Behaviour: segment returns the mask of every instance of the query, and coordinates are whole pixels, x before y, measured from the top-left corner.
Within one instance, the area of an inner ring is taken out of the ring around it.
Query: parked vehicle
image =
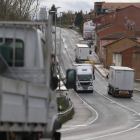
[[[134,70],[130,68],[126,67],[110,66],[110,70],[108,84],[109,82],[108,89],[108,94],[109,94],[113,96],[119,96],[132,97],[133,90],[134,80]]]
[[[52,33],[55,33],[55,29],[52,29]]]
[[[68,29],[73,29],[73,26],[69,26]]]
[[[75,86],[75,90],[78,92],[83,91],[88,91],[93,92],[93,81],[94,77],[93,72],[93,68],[91,64],[75,64],[76,78]]]
[[[85,44],[76,44],[76,49],[75,56],[75,60],[76,62],[87,61],[89,60],[89,46]]]
[[[0,63],[0,97],[1,101],[0,102],[0,139],[5,140],[9,139],[10,140],[16,139],[21,140],[36,140],[41,137],[42,138],[47,138],[51,139],[54,138],[60,140],[60,133],[55,131],[60,128],[60,124],[57,117],[57,107],[55,90],[57,87],[58,82],[58,78],[53,76],[50,65],[51,61],[51,20],[51,16],[49,16],[48,22],[32,22],[0,21],[0,54],[1,52]],[[45,38],[44,34],[40,30],[34,27],[37,25],[42,25],[42,24],[46,26],[47,31],[47,37]]]

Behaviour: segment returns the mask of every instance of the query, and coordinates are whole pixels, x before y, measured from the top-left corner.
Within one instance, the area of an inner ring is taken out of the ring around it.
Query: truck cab
[[[80,65],[82,66],[78,66],[74,69],[76,69],[76,81],[75,90],[78,92],[82,91],[86,91],[93,92],[93,70],[91,65],[85,65],[87,66],[83,65],[85,66]]]

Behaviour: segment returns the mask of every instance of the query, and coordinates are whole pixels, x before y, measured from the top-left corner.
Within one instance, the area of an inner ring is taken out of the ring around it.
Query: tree
[[[79,25],[83,24],[83,17],[81,13],[82,12],[79,12],[76,17],[75,21],[75,25],[77,26],[81,26]]]
[[[34,19],[36,13],[37,13],[39,5],[39,0],[0,0],[0,20],[29,20]]]

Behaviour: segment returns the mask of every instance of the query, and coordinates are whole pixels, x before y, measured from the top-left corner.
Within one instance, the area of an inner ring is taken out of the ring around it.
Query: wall
[[[113,62],[115,65],[116,66],[122,66],[122,54],[113,54]]]
[[[109,68],[110,65],[113,61],[113,55],[112,51],[121,47],[125,45],[133,45],[140,46],[140,43],[139,43],[127,38],[124,38],[120,40],[113,43],[109,45],[108,46],[106,50],[106,63],[105,61],[106,65],[106,68]]]
[[[128,49],[123,52],[122,53],[122,66],[124,66],[132,68],[132,52],[136,50],[140,49],[140,47],[133,47],[129,49]]]
[[[135,71],[135,79],[140,79],[140,53],[138,54],[133,53],[132,56],[132,67]]]

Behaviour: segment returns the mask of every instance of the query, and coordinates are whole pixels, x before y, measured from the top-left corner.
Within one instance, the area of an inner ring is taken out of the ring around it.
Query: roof
[[[78,66],[77,68],[76,66],[77,73],[78,75],[83,74],[81,75],[85,74],[84,75],[88,74],[86,75],[92,74],[92,66]]]
[[[102,8],[108,8],[108,10],[112,11],[116,11],[117,8],[121,8],[120,9],[127,7],[131,5],[133,5],[137,7],[140,7],[140,3],[103,3],[102,6]]]
[[[76,18],[76,14],[70,14],[70,18]]]
[[[127,67],[115,66],[110,66],[110,68],[112,68],[116,70],[127,70],[134,71],[134,69]]]
[[[131,53],[140,54],[140,49],[138,50],[136,50]]]
[[[107,46],[112,44],[116,42],[125,38],[127,38],[129,37],[124,37],[122,38],[121,38],[117,40],[110,43],[103,46],[101,47],[107,47]],[[130,39],[134,41],[135,42],[139,43],[140,45],[140,42],[134,40],[130,38],[128,39]]]
[[[138,38],[128,35],[118,32],[117,32],[115,33],[114,33],[105,37],[101,38],[101,40],[110,39],[117,39],[125,37],[135,39],[136,39]]]
[[[120,53],[130,48],[135,47],[131,45],[126,45],[128,46],[125,45],[121,47],[112,51],[114,53]]]
[[[90,47],[86,44],[76,44],[77,47],[89,48]]]
[[[84,14],[86,15],[82,15],[84,19],[86,18],[90,18],[90,14]]]

